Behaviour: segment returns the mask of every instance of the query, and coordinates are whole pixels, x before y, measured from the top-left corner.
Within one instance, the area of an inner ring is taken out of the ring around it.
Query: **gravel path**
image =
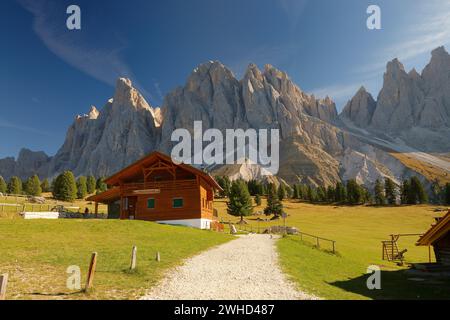
[[[185,299],[194,300],[198,299],[205,300],[240,300],[244,299],[255,300],[279,300],[316,299],[318,298],[296,290],[295,285],[288,281],[278,265],[278,257],[275,247],[275,236],[272,240],[270,235],[252,235],[241,236],[237,239],[202,253],[186,261],[183,265],[172,270],[161,283],[151,290],[142,298],[147,300],[168,299],[180,300]]]

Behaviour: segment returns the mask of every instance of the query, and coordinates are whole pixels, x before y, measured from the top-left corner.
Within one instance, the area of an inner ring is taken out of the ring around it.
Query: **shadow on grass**
[[[436,299],[441,299],[450,300],[450,279],[444,279],[427,276],[407,275],[403,269],[397,271],[381,271],[381,289],[368,290],[367,285],[367,280],[370,276],[370,274],[347,280],[334,282],[329,284],[349,292],[355,293],[376,300],[397,300]]]

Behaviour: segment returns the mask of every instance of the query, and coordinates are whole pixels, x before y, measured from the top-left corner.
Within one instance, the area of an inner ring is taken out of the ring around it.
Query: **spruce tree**
[[[363,194],[361,188],[354,179],[352,179],[347,182],[347,202],[350,204],[356,205],[357,204],[361,204],[363,201]]]
[[[258,194],[256,194],[255,199],[255,204],[258,206],[260,206],[262,202],[261,196]]]
[[[49,182],[47,178],[46,178],[42,181],[41,186],[42,193],[43,192],[50,192],[51,190]]]
[[[87,195],[88,194],[87,187],[87,178],[83,176],[80,176],[77,180],[76,185],[77,183],[77,198],[80,199],[84,199]]]
[[[423,204],[428,202],[428,197],[421,182],[420,181],[415,175],[414,177],[412,177],[410,181],[412,194],[414,194],[414,202],[416,203]]]
[[[401,204],[412,204],[411,195],[411,190],[410,181],[407,179],[405,179],[402,183],[400,191]]]
[[[375,183],[374,192],[374,194],[375,204],[380,206],[385,204],[385,201],[384,188],[380,180],[378,178]]]
[[[335,189],[331,186],[330,185],[327,189],[327,202],[331,203],[335,201]]]
[[[94,194],[96,190],[96,180],[94,176],[91,175],[87,177],[87,193],[90,194]]]
[[[308,185],[307,188],[307,200],[313,203],[317,202],[317,193],[316,189]]]
[[[54,184],[53,193],[54,198],[58,200],[70,202],[74,201],[77,197],[77,188],[75,178],[71,171],[65,171],[57,177]]]
[[[0,193],[5,194],[7,191],[7,185],[5,181],[1,175],[0,178]]]
[[[386,200],[389,205],[395,205],[397,200],[397,195],[396,186],[394,182],[389,178],[385,178],[385,194]]]
[[[280,185],[278,189],[278,198],[281,202],[282,201],[286,198],[286,191],[285,187],[281,182]]]
[[[267,198],[267,205],[265,209],[264,208],[264,212],[267,216],[272,214],[276,217],[280,216],[282,214],[283,206],[281,202],[278,198],[278,193],[275,185],[271,184],[270,183],[267,187],[267,193],[268,191]]]
[[[241,216],[241,222],[243,221],[243,217],[251,215],[253,213],[252,200],[246,183],[242,180],[237,180],[232,183],[230,191],[229,200],[227,204],[227,210],[228,214],[235,216]]]
[[[339,203],[343,203],[347,201],[347,197],[346,190],[345,186],[340,182],[338,182],[336,183],[335,194],[335,202]]]
[[[36,175],[34,175],[28,179],[27,180],[24,185],[24,191],[27,195],[34,196],[40,196],[42,193],[41,183],[38,176]]]
[[[317,189],[317,201],[320,202],[326,202],[327,200],[327,192],[325,188],[324,187],[320,187],[318,188]]]
[[[447,183],[444,188],[444,200],[445,204],[450,205],[450,183]]]
[[[104,183],[104,179],[105,178],[101,177],[97,179],[96,184],[97,193],[101,193],[106,191],[107,190],[107,186],[105,182]]]
[[[299,199],[299,190],[298,185],[295,185],[294,183],[293,188],[293,199]]]
[[[13,176],[10,180],[7,187],[7,193],[13,195],[18,195],[22,194],[22,183],[21,179],[16,176]]]

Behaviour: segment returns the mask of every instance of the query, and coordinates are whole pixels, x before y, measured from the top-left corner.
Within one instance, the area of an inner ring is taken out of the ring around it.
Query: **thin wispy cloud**
[[[381,47],[370,57],[372,62],[368,64],[356,67],[353,71],[357,74],[364,74],[367,76],[372,76],[376,74],[382,75],[386,66],[387,62],[395,58],[399,58],[404,63],[415,59],[421,55],[428,54],[434,49],[440,46],[450,44],[450,2],[446,0],[430,0],[415,4],[414,9],[416,13],[411,16],[411,23],[408,27],[403,29],[395,38],[394,43]]]
[[[302,15],[305,9],[308,2],[308,0],[279,0],[279,4],[286,15],[289,21],[289,23],[291,27],[291,29],[295,29],[300,21]]]
[[[47,136],[51,136],[51,133],[41,130],[32,127],[26,126],[19,124],[10,122],[6,120],[0,118],[0,128],[6,129],[10,129],[20,131],[27,133],[38,134],[38,135]]]
[[[61,12],[65,12],[62,2],[58,2],[47,0],[17,0],[20,5],[34,16],[33,29],[36,34],[50,51],[71,66],[94,78],[109,85],[114,86],[118,77],[127,77],[133,80],[133,84],[145,95],[152,99],[152,95],[148,92],[138,83],[129,67],[123,59],[121,54],[126,48],[126,43],[118,37],[114,43],[107,46],[99,47],[87,41],[86,34],[82,31],[70,31],[66,28],[65,21],[61,19]]]

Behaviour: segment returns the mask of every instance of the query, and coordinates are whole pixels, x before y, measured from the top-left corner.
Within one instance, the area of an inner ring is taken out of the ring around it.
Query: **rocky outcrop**
[[[159,135],[158,131],[159,121],[156,111],[149,105],[138,91],[132,87],[131,81],[127,79],[118,79],[114,96],[99,112],[94,106],[88,115],[78,116],[73,124],[69,129],[64,144],[52,159],[49,170],[49,175],[52,176],[64,170],[71,170],[77,175],[84,175],[93,174],[97,176],[103,176],[108,175],[130,164],[156,148]]]
[[[51,158],[43,152],[36,152],[26,149],[22,149],[19,154],[17,160],[11,157],[11,158],[0,159],[0,174],[4,179],[9,180],[13,176],[17,176],[21,178],[21,179],[25,179],[35,174],[42,178],[47,177],[48,173],[48,168]]]
[[[344,109],[340,116],[341,120],[348,120],[354,125],[368,130],[374,136],[381,135],[385,138],[391,136],[393,140],[400,139],[404,143],[420,150],[428,152],[448,152],[450,145],[450,56],[442,46],[432,51],[432,56],[429,63],[420,74],[414,69],[409,72],[405,71],[404,67],[397,58],[387,64],[387,69],[384,75],[384,82],[376,103],[365,90],[360,90]]]
[[[223,132],[227,129],[280,129],[280,169],[276,177],[267,174],[261,165],[250,163],[215,168],[215,174],[225,174],[233,178],[260,179],[276,182],[299,183],[329,186],[339,181],[355,178],[362,183],[370,186],[376,179],[388,176],[395,180],[399,180],[411,171],[387,152],[345,129],[337,127],[339,120],[334,102],[328,97],[321,99],[305,93],[291,81],[287,74],[267,64],[262,71],[256,65],[250,64],[242,79],[238,80],[231,71],[218,61],[212,61],[201,65],[192,72],[184,86],[176,88],[166,96],[162,107],[155,109],[149,105],[128,79],[119,79],[113,97],[99,110],[92,106],[89,113],[77,117],[67,132],[66,140],[55,156],[50,158],[41,153],[22,152],[17,161],[11,158],[0,160],[0,174],[8,179],[13,173],[25,177],[37,172],[46,177],[52,177],[65,170],[71,170],[77,175],[108,176],[154,150],[170,153],[174,144],[171,140],[172,132],[179,127],[193,132],[194,121],[202,121],[203,129],[216,128]],[[433,132],[437,142],[442,133],[435,128],[447,127],[449,84],[445,75],[448,56],[441,49],[433,53],[433,59],[421,75],[413,70],[407,74],[398,59],[390,62],[385,77],[385,84],[376,102],[363,87],[346,106],[339,118],[357,126],[384,133],[395,132],[400,125],[409,130],[399,129],[402,135],[417,129]],[[426,108],[440,111],[434,120]]]
[[[374,112],[376,107],[376,103],[370,93],[368,93],[364,87],[361,87],[356,94],[347,104],[342,111],[341,116],[342,117],[351,121],[358,126],[363,128],[367,127],[370,123]]]

